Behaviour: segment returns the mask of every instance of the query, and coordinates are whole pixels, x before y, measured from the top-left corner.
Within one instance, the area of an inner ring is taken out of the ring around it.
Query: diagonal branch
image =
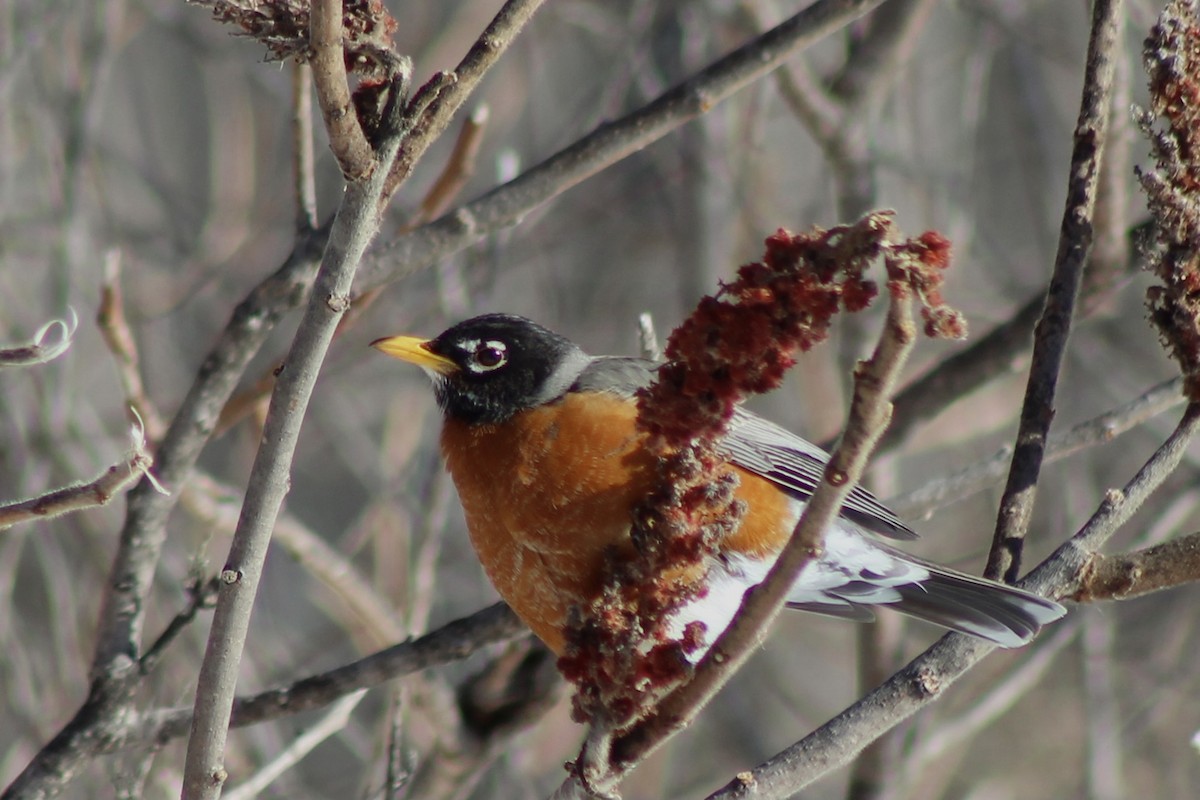
[[[391,174],[385,186],[383,197],[385,202],[410,175],[416,163],[432,143],[442,135],[456,112],[476,88],[482,79],[515,39],[544,0],[508,0],[452,73],[453,80],[447,82],[436,94],[420,117],[412,120],[413,127],[391,169]]]
[[[1024,540],[1032,514],[1049,429],[1053,419],[1056,389],[1085,266],[1094,238],[1093,212],[1099,185],[1100,171],[1109,119],[1114,75],[1113,59],[1122,13],[1122,0],[1097,0],[1094,6],[1081,106],[1069,172],[1066,206],[1062,221],[1057,255],[1042,316],[1038,324],[1028,382],[1007,485],[1001,503],[985,576],[1013,582],[1019,573]]]
[[[1148,420],[1186,402],[1182,393],[1183,377],[1177,377],[1154,386],[1133,400],[1074,426],[1068,430],[1052,434],[1047,441],[1045,460],[1052,463],[1087,448],[1108,443],[1118,436],[1141,425]],[[939,478],[915,490],[888,499],[888,505],[902,516],[912,518],[919,517],[950,503],[959,501],[1003,478],[1012,455],[1010,448],[1004,447],[990,457],[954,473]]]
[[[827,773],[850,762],[863,747],[939,697],[955,681],[994,649],[994,645],[951,632],[878,687],[804,738],[710,796],[710,800],[753,797],[757,799],[788,797]],[[1019,584],[1022,588],[1053,597],[1069,596],[1075,591],[1094,550],[1118,529],[1181,462],[1189,444],[1200,429],[1200,406],[1189,406],[1173,433],[1122,490],[1112,492],[1086,525]]]
[[[232,727],[243,727],[281,718],[325,706],[337,699],[361,689],[375,687],[387,681],[433,667],[461,660],[486,645],[508,641],[529,632],[525,626],[505,604],[498,603],[464,618],[454,621],[414,640],[404,642],[331,670],[303,678],[285,686],[238,698],[234,703],[231,723]],[[191,707],[148,712],[134,722],[125,739],[106,748],[105,752],[121,749],[139,748],[153,742],[161,743],[186,735],[194,715]]]
[[[707,112],[741,88],[775,69],[794,53],[818,41],[881,4],[883,0],[820,0],[724,57],[646,105],[617,120],[606,123],[508,183],[494,189],[445,216],[398,239],[374,254],[362,271],[357,287],[361,291],[403,278],[497,230],[515,224],[532,209],[631,154],[641,150],[687,122]]]
[[[153,464],[153,460],[146,447],[145,433],[139,420],[131,429],[131,447],[127,455],[119,462],[109,467],[99,476],[90,482],[73,485],[53,490],[29,499],[12,503],[0,504],[0,530],[28,521],[51,519],[75,511],[105,505],[145,475]]]
[[[249,479],[242,511],[225,566],[221,573],[222,585],[197,686],[195,710],[184,775],[184,798],[218,798],[227,774],[222,766],[239,665],[260,577],[275,521],[290,485],[291,465],[304,417],[322,363],[340,319],[349,306],[350,288],[361,257],[377,230],[384,180],[402,140],[403,129],[394,127],[376,155],[377,163],[366,180],[349,183],[333,226],[307,308],[275,386],[262,437]]]
[[[722,687],[756,648],[763,632],[782,608],[795,577],[819,550],[824,532],[836,516],[846,496],[857,483],[890,414],[889,397],[915,339],[910,297],[892,295],[884,330],[871,360],[861,363],[856,373],[856,391],[843,439],[827,463],[822,481],[808,502],[794,533],[763,583],[748,592],[731,626],[719,637],[698,667],[694,678],[662,701],[650,716],[614,743],[614,761],[623,766],[645,757],[670,735],[685,727],[711,697]]]

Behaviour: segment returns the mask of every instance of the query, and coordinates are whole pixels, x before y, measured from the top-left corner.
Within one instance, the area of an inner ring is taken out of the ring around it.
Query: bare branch
[[[352,102],[345,62],[343,43],[343,3],[339,0],[314,0],[311,7],[309,39],[311,50],[310,61],[313,81],[329,138],[331,149],[346,179],[352,182],[364,179],[375,167],[375,158]]]
[[[856,373],[856,390],[842,442],[831,455],[822,480],[806,506],[795,532],[762,584],[747,592],[733,623],[724,631],[698,666],[694,679],[666,697],[652,713],[614,743],[614,762],[625,768],[640,760],[673,733],[685,727],[755,649],[763,631],[778,614],[795,577],[819,549],[824,531],[836,516],[844,499],[860,478],[875,443],[886,426],[890,410],[889,397],[915,339],[910,296],[892,294],[886,325],[871,360],[862,363]]]
[[[93,481],[57,489],[23,501],[0,505],[0,531],[22,522],[51,519],[71,512],[106,505],[115,497],[121,494],[148,472],[154,461],[146,448],[145,433],[140,420],[130,429],[131,448],[123,460],[111,466]]]
[[[218,579],[215,577],[206,581],[197,580],[188,588],[190,597],[188,605],[176,615],[139,660],[139,667],[142,674],[148,674],[154,670],[168,647],[187,626],[193,621],[201,609],[211,609],[219,587]]]
[[[819,0],[792,17],[699,72],[691,78],[646,105],[617,120],[606,123],[518,177],[433,222],[403,236],[373,254],[363,270],[358,286],[362,291],[394,281],[432,265],[437,259],[462,249],[487,234],[514,224],[532,209],[627,156],[642,149],[692,119],[708,111],[741,88],[773,70],[794,53],[810,45],[881,4],[882,0]]]
[[[1077,587],[1069,598],[1081,602],[1129,599],[1200,580],[1200,533],[1194,533],[1159,545],[1129,553],[1108,555],[1095,553],[1085,565]]]
[[[954,748],[960,748],[974,736],[1007,712],[1048,674],[1060,655],[1076,640],[1079,626],[1077,620],[1071,619],[1063,622],[1047,635],[1042,637],[1024,653],[1023,660],[972,702],[970,708],[957,717],[938,719],[935,729],[919,741],[913,750],[904,755],[903,770],[906,776],[916,777],[932,762]],[[901,778],[902,786],[912,778]]]
[[[361,689],[377,686],[387,681],[429,668],[463,659],[487,645],[511,640],[529,631],[505,604],[497,603],[468,617],[451,622],[417,639],[401,643],[340,667],[304,678],[286,686],[239,698],[234,702],[231,723],[232,727],[243,727],[281,718],[325,706],[337,699]],[[110,743],[106,750],[142,747],[149,742],[164,742],[187,734],[192,720],[192,708],[148,712],[132,724],[121,741]]]
[[[314,724],[293,740],[273,759],[262,767],[252,776],[228,792],[225,796],[230,800],[253,800],[282,774],[294,766],[322,742],[346,727],[352,713],[366,695],[366,689],[362,689],[339,700]]]
[[[313,136],[311,90],[312,75],[310,65],[295,63],[291,70],[293,100],[291,125],[293,156],[293,175],[296,209],[296,224],[299,231],[316,229],[318,217],[315,182],[315,160]]]
[[[125,314],[123,293],[121,288],[120,253],[111,249],[105,256],[104,280],[101,285],[100,305],[97,314],[97,323],[103,339],[116,363],[118,375],[126,401],[144,422],[148,438],[155,442],[160,440],[166,428],[166,424],[147,394],[141,374],[140,361],[135,339]]]
[[[1044,310],[1037,330],[1028,382],[1007,485],[1001,503],[985,576],[1013,582],[1019,573],[1023,545],[1032,512],[1050,424],[1053,419],[1057,384],[1085,265],[1090,253],[1094,234],[1092,216],[1099,184],[1101,163],[1110,116],[1114,68],[1113,60],[1122,12],[1122,0],[1097,0],[1094,6],[1082,100],[1069,173],[1066,208],[1063,216],[1058,250]]]
[[[1053,434],[1048,439],[1045,455],[1046,462],[1054,462],[1088,448],[1109,443],[1118,436],[1139,426],[1148,420],[1186,402],[1182,392],[1183,381],[1181,377],[1158,384],[1130,402],[1078,424],[1066,431]],[[938,508],[960,500],[1002,479],[1012,456],[1011,448],[1005,447],[990,457],[957,472],[937,479],[920,488],[889,499],[888,505],[903,516],[915,517],[925,515]]]
[[[377,647],[401,639],[404,635],[404,626],[391,605],[374,590],[361,572],[340,553],[316,533],[285,512],[277,518],[274,533],[274,541],[342,601],[352,614],[356,628],[363,627],[371,643]],[[237,500],[241,495],[230,487],[222,485],[205,474],[195,474],[183,492],[182,505],[210,524],[226,529],[234,529],[238,520]]]
[[[1072,597],[1079,589],[1099,548],[1123,525],[1174,470],[1185,455],[1187,446],[1200,428],[1200,404],[1192,403],[1187,408],[1172,434],[1128,483],[1121,490],[1110,490],[1096,511],[1080,531],[1056,550],[1054,555],[1031,573],[1023,583],[1034,581],[1037,587],[1052,586],[1057,596]]]
[[[452,117],[475,89],[484,76],[504,53],[544,0],[508,0],[452,73],[453,80],[445,82],[434,95],[430,96],[424,109],[411,108],[407,113],[411,129],[402,152],[395,161],[383,197],[388,198],[411,173],[416,163],[432,143],[438,139],[448,126]],[[422,98],[419,93],[414,98],[414,104]]]
[[[261,442],[247,486],[241,517],[221,576],[222,582],[205,656],[201,667],[184,777],[184,798],[217,798],[227,775],[222,765],[238,670],[263,563],[278,512],[289,487],[291,463],[307,406],[321,365],[342,314],[347,310],[353,277],[363,253],[376,232],[384,179],[401,142],[400,130],[392,130],[376,156],[378,163],[365,181],[348,183],[305,313],[276,383]]]
[[[474,173],[479,150],[490,115],[487,105],[478,105],[463,121],[453,147],[440,173],[421,201],[419,213],[406,227],[415,227],[438,217],[447,210]]]
[[[745,772],[710,798],[786,798],[828,772],[850,762],[864,746],[940,696],[958,678],[994,649],[994,645],[951,632],[878,687],[801,740],[752,770]],[[1020,587],[1052,597],[1070,596],[1092,555],[1089,548],[1100,544],[1127,519],[1179,464],[1190,442],[1200,428],[1200,407],[1190,406],[1174,432],[1123,490],[1112,492],[1086,526],[1020,582]]]

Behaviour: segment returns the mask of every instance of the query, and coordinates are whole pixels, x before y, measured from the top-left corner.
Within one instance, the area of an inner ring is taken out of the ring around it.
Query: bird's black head
[[[421,366],[431,376],[439,403],[447,417],[471,424],[492,424],[502,422],[520,411],[533,408],[556,399],[566,392],[590,360],[582,350],[565,338],[525,318],[503,314],[488,314],[463,321],[430,340],[406,336],[387,337],[371,344],[386,354]]]

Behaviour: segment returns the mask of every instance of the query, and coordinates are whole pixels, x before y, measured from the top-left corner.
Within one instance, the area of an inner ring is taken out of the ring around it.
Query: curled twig
[[[73,308],[67,308],[68,315],[66,319],[54,319],[41,326],[34,334],[28,343],[14,346],[0,348],[0,369],[12,367],[25,367],[49,362],[66,352],[70,346],[78,326],[78,317]]]

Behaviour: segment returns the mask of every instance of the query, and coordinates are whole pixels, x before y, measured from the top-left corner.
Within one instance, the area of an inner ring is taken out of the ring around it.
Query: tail
[[[931,573],[928,578],[919,582],[896,587],[901,597],[893,606],[897,611],[956,631],[983,639],[1005,648],[1019,647],[1028,643],[1043,625],[1063,617],[1067,611],[1062,605],[1029,592],[1007,585],[935,567],[927,567]]]
[[[794,587],[789,606],[797,609],[860,621],[869,621],[874,618],[871,606],[887,606],[901,613],[988,641],[1005,648],[1019,647],[1028,643],[1042,626],[1065,615],[1066,609],[1056,602],[1008,585],[946,569],[877,543],[871,543],[869,549],[876,560],[874,569],[847,570],[844,566],[823,562],[825,580],[819,586],[810,584],[802,577]]]

